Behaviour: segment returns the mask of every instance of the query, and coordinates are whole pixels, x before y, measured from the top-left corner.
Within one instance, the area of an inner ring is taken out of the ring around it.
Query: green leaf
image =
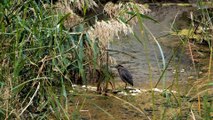
[[[126,12],[129,14],[135,16],[133,15],[139,14],[140,16],[140,17],[151,20],[157,23],[158,23],[158,21],[147,15],[141,14],[142,13],[130,12]]]
[[[120,16],[118,19],[122,22],[126,24],[127,22],[124,18]]]
[[[71,13],[68,13],[62,17],[57,24],[57,25],[62,23]]]

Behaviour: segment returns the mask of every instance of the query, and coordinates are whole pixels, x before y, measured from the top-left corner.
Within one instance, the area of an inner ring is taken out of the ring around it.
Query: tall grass
[[[90,79],[95,78],[96,70],[99,69],[100,74],[104,76],[102,79],[108,83],[111,76],[108,70],[108,66],[104,66],[105,58],[104,43],[100,40],[100,36],[96,40],[92,40],[87,32],[88,25],[81,21],[68,29],[65,24],[72,14],[59,12],[54,6],[36,2],[32,0],[20,1],[6,1],[0,2],[0,39],[1,37],[0,46],[0,72],[0,119],[81,119],[80,112],[86,103],[86,93],[82,95],[84,100],[82,104],[76,103],[74,110],[70,110],[70,104],[75,102],[73,99],[76,94],[70,95],[69,90],[73,89],[71,84],[78,83],[88,85]],[[212,15],[209,10],[200,6],[201,19],[196,19],[205,30],[202,35],[204,39],[208,44],[210,53],[208,68],[208,82],[198,87],[193,88],[196,92],[192,93],[193,97],[181,94],[181,87],[178,83],[179,77],[178,73],[175,74],[173,83],[167,89],[178,88],[178,94],[165,91],[162,96],[166,95],[165,104],[161,105],[160,115],[155,111],[159,106],[156,105],[159,100],[153,90],[151,94],[152,108],[152,119],[166,119],[170,116],[171,119],[183,119],[192,117],[194,119],[198,118],[207,119],[211,119],[212,105],[211,96],[208,92],[212,86],[212,42],[211,31],[207,30],[212,24]],[[161,81],[177,50],[174,50],[174,53],[168,62],[163,58],[165,57],[161,46],[155,37],[143,24],[143,19],[149,19],[157,22],[148,16],[142,14],[138,7],[129,5],[129,9],[124,9],[120,15],[114,18],[124,25],[119,29],[124,29],[129,21],[134,18],[138,19],[141,30],[141,37],[151,34],[160,51],[163,66],[159,82]],[[147,119],[151,119],[146,112],[133,104],[116,96],[112,96],[116,99],[130,106],[144,115]],[[106,40],[104,42],[108,43],[112,35],[106,30],[110,30],[116,34],[123,30],[114,30],[110,25],[105,28],[101,26],[108,35],[103,35],[103,31],[96,35],[102,35]],[[97,104],[93,103],[93,105],[114,119],[114,116]],[[152,77],[152,71],[149,64],[150,78],[150,85],[152,88],[157,87],[158,83],[155,86]],[[135,35],[136,38],[145,49],[149,49],[146,41],[142,41]],[[82,7],[84,17],[91,3]],[[176,113],[172,113],[167,110],[170,106],[178,109]],[[197,101],[197,109],[193,109],[193,100]],[[108,22],[99,22],[98,26],[102,23],[106,24]],[[147,52],[147,61],[150,65],[148,58],[149,54]],[[125,19],[124,14],[130,15]],[[119,28],[118,22],[113,21]],[[178,69],[178,62],[175,68]],[[201,1],[198,5],[202,5]],[[186,44],[188,43],[181,39]],[[163,87],[166,88],[166,83]],[[64,0],[64,4],[67,4]],[[108,56],[106,61],[108,62]]]
[[[199,9],[193,12],[195,12],[194,17],[196,17],[195,19],[191,21],[191,24],[196,24],[201,27],[202,31],[202,32],[198,38],[192,38],[197,42],[204,43],[202,42],[207,43],[207,44],[209,48],[209,59],[207,79],[204,83],[207,83],[210,87],[212,83],[212,48],[213,48],[212,43],[212,39],[213,39],[211,34],[212,32],[212,17],[211,10],[203,6],[206,4],[202,1],[197,2]],[[181,42],[179,46],[176,47],[181,47],[181,51],[178,51],[178,49],[174,49],[174,52],[169,61],[167,61],[167,66],[164,57],[163,52],[160,45],[156,39],[152,34],[147,27],[144,27],[143,22],[143,18],[137,10],[136,9],[135,14],[136,15],[137,13],[137,17],[139,20],[140,30],[142,34],[141,33],[141,37],[145,38],[143,33],[147,34],[151,34],[151,35],[158,46],[160,52],[163,60],[163,66],[164,66],[160,77],[155,86],[156,87],[161,80],[162,82],[162,79],[168,66],[171,65],[170,62],[178,52],[183,53],[184,46],[188,46],[191,51],[190,53],[193,63],[195,71],[197,71],[197,69],[196,65],[194,61],[194,54],[196,54],[197,53],[192,53],[190,41],[191,40],[193,35],[189,32],[187,36],[186,35],[184,39],[182,36],[176,36],[181,39],[182,43]],[[177,90],[178,94],[173,94],[165,92],[166,96],[166,100],[167,104],[173,106],[172,104],[174,104],[174,100],[175,100],[175,104],[177,104],[178,109],[179,109],[177,113],[173,115],[172,119],[180,119],[189,118],[191,117],[185,114],[189,114],[189,111],[185,112],[184,107],[190,100],[186,100],[186,98],[183,98],[181,85],[179,83],[180,77],[179,79],[180,74],[176,72],[174,76],[174,82],[168,88],[168,89],[173,88],[177,88]],[[192,93],[197,97],[198,111],[200,112],[195,114],[199,114],[201,116],[195,116],[193,112],[191,112],[193,115],[194,119],[198,118],[209,119],[211,118],[210,112],[212,109],[208,106],[212,106],[211,97],[211,95],[205,95],[211,93],[213,92],[207,87],[207,89],[203,90],[195,88],[191,89],[196,89],[196,93]],[[156,97],[154,93],[152,93],[152,99],[153,109],[155,109],[156,99]],[[174,59],[175,64],[174,66],[177,71],[179,70],[180,58],[179,59],[176,63]],[[166,110],[166,107],[164,107],[164,111],[163,109],[161,119],[165,119],[165,115],[168,114]],[[190,106],[194,106],[192,102],[188,107],[191,111],[195,109]],[[153,119],[157,119],[157,117],[158,117],[154,111],[153,112]],[[144,46],[147,50],[147,43],[145,39],[143,42],[144,43],[143,48]],[[151,87],[153,87],[152,83],[153,85],[152,77],[150,77],[150,81]],[[191,28],[189,24],[189,29],[193,29],[192,30],[196,29],[195,26],[191,26]],[[172,26],[172,30],[176,32],[180,31],[178,30]],[[135,36],[137,41],[138,39],[140,44],[141,42],[138,38],[138,36]],[[152,75],[152,72],[149,67],[149,74]],[[163,84],[164,88],[166,87],[166,84]],[[149,64],[149,60],[147,59],[148,64]],[[164,79],[162,83],[165,83]],[[201,14],[200,16],[196,14]],[[195,84],[197,83],[193,83],[191,84]],[[207,101],[205,100],[208,99]]]
[[[212,25],[212,15],[210,11],[213,11],[207,7],[205,6],[208,6],[208,2],[204,2],[201,0],[197,2],[197,9],[195,9],[192,13],[191,11],[190,21],[189,19],[190,23],[187,27],[188,27],[188,32],[184,34],[186,35],[183,37],[182,35],[180,31],[182,31],[174,28],[175,27],[172,28],[175,32],[180,33],[178,37],[180,38],[183,43],[183,45],[188,47],[190,56],[193,63],[193,67],[197,74],[197,79],[199,84],[198,86],[196,82],[192,83],[193,85],[191,89],[190,88],[186,97],[189,97],[189,93],[194,95],[192,96],[193,100],[196,96],[197,102],[197,114],[196,112],[192,112],[192,111],[196,111],[191,107],[190,107],[192,116],[189,116],[195,119],[201,119],[199,118],[205,119],[209,119],[211,118],[210,111],[213,110],[205,105],[209,104],[207,105],[212,104],[211,100],[211,95],[209,96],[212,92],[209,88],[211,86],[212,82],[212,77],[211,79],[212,73],[212,47],[213,49],[212,43],[213,39],[211,35],[212,33],[212,29],[211,31]],[[200,46],[197,48],[192,48],[195,46],[192,46],[191,41],[195,42],[196,44],[195,45],[203,44],[207,43],[207,46],[204,46],[209,48],[207,56],[208,57],[203,59],[209,59],[209,64],[203,63],[203,64],[208,66],[209,67],[203,66],[203,68],[207,69],[207,77],[200,78],[198,71],[200,71],[199,64],[194,63],[196,62],[197,58],[200,63],[204,62],[203,60],[196,57],[196,51],[203,51],[201,50],[205,48],[199,48]],[[179,95],[175,97],[178,98],[178,102],[180,106],[180,110],[181,110],[184,104],[189,101],[191,102],[192,99],[188,100],[185,99],[187,98],[182,98],[180,94]],[[206,84],[210,85],[204,89],[203,89]],[[194,92],[190,91],[194,88]],[[195,104],[191,103],[192,107]],[[208,99],[208,103],[206,100],[204,99]],[[195,113],[198,115],[196,117]],[[181,92],[179,89],[179,93]],[[201,30],[202,32],[199,31]],[[194,32],[189,32],[192,31]]]
[[[98,45],[94,43],[86,36],[83,23],[71,28],[72,32],[65,28],[64,22],[70,15],[70,13],[66,14],[57,11],[51,6],[45,7],[44,3],[37,3],[32,0],[27,0],[25,1],[4,1],[0,3],[0,7],[1,45],[0,59],[1,65],[0,69],[1,71],[1,94],[4,95],[0,97],[2,101],[0,110],[1,115],[1,119],[8,119],[17,118],[22,119],[26,118],[31,119],[41,119],[50,116],[60,119],[70,119],[68,107],[68,101],[70,101],[67,91],[72,88],[72,84],[75,78],[72,77],[65,80],[66,73],[75,72],[76,79],[81,78],[84,84],[87,84],[85,66],[91,63],[90,58],[93,58],[93,51],[95,58],[97,58],[98,53],[97,49]],[[96,64],[96,59],[92,59],[94,64]],[[92,51],[89,47],[96,49]],[[75,66],[68,69],[66,69],[70,66]],[[86,51],[91,53],[89,55]],[[76,68],[78,70],[72,70]]]

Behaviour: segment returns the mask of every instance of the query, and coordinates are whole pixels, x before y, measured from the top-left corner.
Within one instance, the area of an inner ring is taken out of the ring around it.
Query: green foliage
[[[86,85],[87,82],[85,72],[85,63],[89,61],[85,57],[85,52],[92,47],[96,59],[97,57],[97,45],[94,45],[84,33],[84,25],[82,24],[73,28],[71,32],[66,29],[63,22],[71,15],[70,13],[66,14],[54,11],[54,9],[50,7],[44,8],[42,3],[37,3],[33,0],[21,1],[9,1],[5,0],[0,3],[0,24],[1,28],[0,30],[1,42],[0,60],[2,67],[0,68],[1,74],[0,86],[6,85],[11,90],[10,106],[9,111],[18,111],[22,108],[21,113],[18,113],[16,117],[22,117],[23,114],[29,112],[36,112],[40,114],[45,114],[42,117],[44,118],[48,116],[47,108],[52,108],[52,110],[58,114],[52,115],[58,118],[62,118],[69,119],[67,107],[68,98],[67,93],[68,86],[72,87],[72,78],[64,79],[65,73],[70,73],[67,69],[68,65],[76,66],[78,69],[77,74],[79,74]],[[3,116],[7,116],[3,109],[0,109],[0,114]],[[21,107],[16,108],[16,104]],[[60,93],[56,92],[60,89]],[[31,118],[36,117],[32,115]],[[55,89],[56,85],[58,89]],[[22,109],[26,107],[26,110]],[[93,62],[95,63],[95,58]]]
[[[147,15],[141,14],[142,13],[132,12],[127,12],[127,14],[129,14],[133,16],[136,16],[137,14],[142,18],[150,20],[156,22],[154,23],[158,23],[158,21]],[[129,21],[129,20],[128,19],[128,21]]]
[[[44,8],[43,4],[32,0],[18,0],[14,1],[10,0],[2,0],[0,3],[0,59],[0,94],[5,94],[0,97],[0,119],[23,119],[27,116],[28,119],[46,119],[53,117],[56,119],[81,119],[79,108],[74,109],[70,115],[69,103],[73,99],[69,95],[69,89],[72,89],[72,85],[75,80],[81,79],[83,83],[87,85],[88,81],[86,77],[88,73],[88,68],[93,67],[94,71],[99,67],[98,61],[100,54],[101,54],[98,41],[91,41],[85,31],[84,24],[79,24],[69,30],[65,28],[64,22],[71,14],[65,14],[54,11],[54,9],[50,7]],[[209,26],[212,26],[212,13],[208,11],[209,10],[202,7],[198,10],[201,14],[197,17],[198,23],[204,30],[198,38],[207,42],[210,48],[212,48],[212,41]],[[180,95],[171,94],[170,92],[165,91],[162,95],[166,97],[165,105],[172,107],[178,107],[181,111],[185,101]],[[201,117],[205,119],[211,119],[212,106],[212,102],[208,96],[211,96],[207,94],[203,97],[202,106]],[[126,21],[122,16],[119,17],[120,21],[126,23],[134,17],[141,19],[148,19],[157,22],[156,20],[148,16],[136,11],[126,12],[133,17]],[[103,78],[107,83],[111,78],[111,74],[108,70],[108,66],[102,65],[103,71],[100,71],[106,76]],[[171,119],[182,119],[187,118],[180,113],[174,113]],[[155,105],[157,101],[156,96],[152,92],[152,104],[153,110],[157,107]],[[163,59],[164,57],[161,47],[154,36],[150,32],[159,48]],[[165,67],[159,79],[159,83],[170,63],[170,59],[168,63]],[[95,106],[113,118],[107,111],[94,103]],[[161,119],[165,118],[167,112],[165,108],[161,115]],[[83,8],[83,14],[86,15],[88,6],[84,5]],[[140,19],[140,27],[144,28],[142,21]],[[70,78],[65,78],[66,74],[71,74]],[[138,39],[142,46],[148,47]],[[212,81],[206,85],[212,87]],[[194,33],[191,31],[187,31],[187,33]],[[209,63],[213,63],[211,58]],[[135,101],[132,97],[130,101]],[[125,100],[119,98],[122,102]],[[155,119],[155,112],[153,112],[154,117]],[[135,107],[136,109],[141,110]]]
[[[212,106],[212,102],[211,98],[208,97],[211,96],[206,93],[203,98],[204,99],[203,102],[203,118],[205,118],[205,120],[211,120],[212,118],[211,117],[211,113],[213,110]]]

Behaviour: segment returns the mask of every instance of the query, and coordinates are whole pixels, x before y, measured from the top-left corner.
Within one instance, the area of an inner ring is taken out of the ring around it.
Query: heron
[[[133,78],[131,74],[126,68],[119,64],[114,67],[117,68],[119,75],[122,81],[125,82],[125,90],[127,86],[127,83],[133,86]]]

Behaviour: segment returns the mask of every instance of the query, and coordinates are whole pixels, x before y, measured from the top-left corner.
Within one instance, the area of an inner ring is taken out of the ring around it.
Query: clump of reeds
[[[96,79],[95,75],[87,77],[88,73],[94,73],[97,69],[104,77],[109,75],[104,66],[107,62],[103,54],[106,54],[104,50],[109,42],[114,36],[118,36],[119,32],[127,33],[131,31],[130,26],[116,19],[111,19],[108,21],[99,21],[92,27],[85,29],[84,19],[73,12],[76,8],[83,11],[87,9],[91,9],[98,6],[93,0],[82,0],[74,2],[72,1],[59,0],[60,3],[50,4],[42,2],[30,1],[9,1],[1,2],[0,4],[1,16],[0,14],[1,38],[0,67],[1,75],[0,73],[1,80],[0,84],[2,96],[0,98],[2,103],[0,106],[0,119],[11,119],[15,118],[22,119],[48,118],[48,116],[53,116],[57,119],[67,119],[71,116],[68,113],[68,102],[71,98],[68,98],[68,89],[72,89],[72,84],[81,80],[83,84],[88,84],[89,79]],[[98,79],[110,79],[109,77],[101,78]]]

